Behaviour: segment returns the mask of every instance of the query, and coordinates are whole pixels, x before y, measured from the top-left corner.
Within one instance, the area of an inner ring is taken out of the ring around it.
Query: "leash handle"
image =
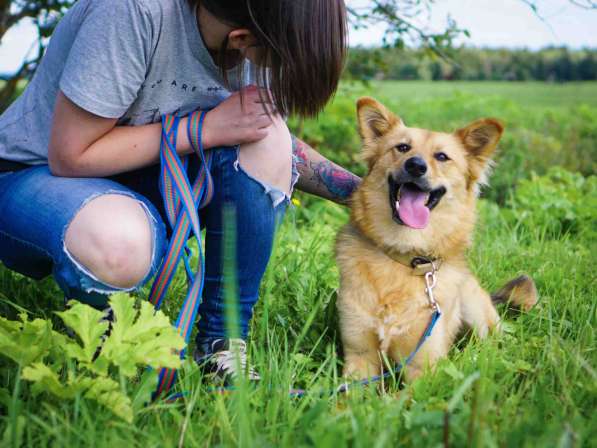
[[[160,187],[169,223],[172,229],[172,234],[167,251],[152,287],[149,299],[157,311],[162,304],[180,261],[184,258],[189,287],[175,326],[187,344],[201,301],[204,284],[204,261],[201,238],[201,225],[198,210],[208,204],[213,195],[213,184],[210,172],[212,153],[205,155],[201,139],[203,123],[206,111],[197,111],[188,118],[187,135],[200,164],[199,172],[192,187],[187,176],[188,158],[180,159],[176,151],[176,147],[180,117],[171,115],[162,116],[162,128],[160,150],[161,171],[160,176]],[[176,377],[176,370],[164,368],[159,371],[158,387],[154,395],[154,399],[172,388]],[[194,274],[190,265],[188,250],[186,243],[192,232],[196,236],[199,252],[199,259]],[[182,359],[186,353],[184,349],[179,353]]]

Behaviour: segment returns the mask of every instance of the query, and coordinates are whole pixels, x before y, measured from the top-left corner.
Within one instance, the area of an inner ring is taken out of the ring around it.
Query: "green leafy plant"
[[[34,395],[49,394],[61,399],[75,399],[79,395],[96,402],[110,410],[115,415],[130,423],[134,416],[133,400],[147,402],[157,378],[155,371],[142,375],[138,392],[146,397],[143,401],[137,396],[131,399],[121,379],[131,379],[138,376],[140,367],[150,366],[154,369],[162,367],[179,368],[181,363],[178,353],[185,346],[184,341],[161,311],[156,312],[148,302],[141,302],[140,307],[135,308],[135,299],[125,294],[116,294],[109,300],[115,317],[108,336],[109,322],[102,321],[103,313],[81,303],[73,302],[67,311],[56,313],[77,337],[70,338],[54,330],[50,320],[39,319],[29,320],[25,313],[20,314],[20,321],[12,321],[0,317],[0,353],[16,362],[22,370],[22,378],[32,383],[31,390]]]
[[[584,177],[578,173],[573,173],[559,167],[554,167],[544,176],[532,175],[530,179],[522,180],[508,203],[508,209],[504,210],[509,220],[532,234],[539,232],[547,237],[552,238],[568,233],[572,234],[585,233],[590,239],[594,238],[596,231],[594,215],[597,208],[597,176]]]

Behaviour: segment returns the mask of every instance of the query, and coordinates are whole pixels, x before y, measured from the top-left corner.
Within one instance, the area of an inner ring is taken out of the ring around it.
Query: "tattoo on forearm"
[[[293,137],[293,151],[297,159],[297,169],[301,175],[307,177],[312,185],[314,192],[319,191],[321,196],[326,196],[336,201],[341,202],[346,201],[358,186],[360,182],[360,178],[346,170],[325,159],[317,162],[310,161],[307,152],[308,145],[298,139]]]
[[[306,144],[301,141],[294,136],[292,139],[292,146],[293,152],[297,159],[297,168],[299,173],[303,174],[308,167],[308,160],[305,149]]]
[[[327,188],[330,193],[342,201],[347,200],[358,186],[360,181],[359,178],[346,170],[338,167],[328,161],[322,161],[322,162],[310,164],[314,174],[314,177]]]

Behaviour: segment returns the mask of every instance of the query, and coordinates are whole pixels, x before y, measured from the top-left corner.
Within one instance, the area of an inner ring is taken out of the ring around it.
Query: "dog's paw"
[[[423,375],[424,371],[425,370],[420,367],[416,365],[412,364],[406,367],[404,373],[405,381],[408,383],[412,383]]]
[[[356,355],[347,355],[345,361],[343,372],[343,377],[354,380],[358,380],[378,375],[381,373],[381,367],[380,363],[374,363],[365,357]]]

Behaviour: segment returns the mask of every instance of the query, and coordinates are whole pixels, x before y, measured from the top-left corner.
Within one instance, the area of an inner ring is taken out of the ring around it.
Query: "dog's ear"
[[[363,97],[358,100],[357,105],[357,111],[360,134],[365,143],[375,140],[384,135],[396,125],[401,123],[401,120],[392,113],[384,106],[373,98],[367,97]]]
[[[486,174],[490,165],[491,158],[504,131],[504,126],[499,120],[492,118],[487,118],[478,120],[461,129],[457,130],[455,134],[462,142],[466,150],[469,162],[469,181],[470,185],[486,182]]]
[[[380,155],[378,140],[382,137],[397,125],[402,125],[402,121],[384,106],[373,98],[367,97],[363,97],[358,100],[357,105],[357,112],[359,127],[359,132],[363,141],[362,158],[368,165],[370,171]]]

